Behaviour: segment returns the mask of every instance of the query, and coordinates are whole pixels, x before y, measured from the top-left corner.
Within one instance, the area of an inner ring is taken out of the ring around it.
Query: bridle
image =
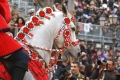
[[[62,47],[63,48],[59,48],[62,49],[67,48],[69,46],[77,46],[79,44],[79,40],[75,41],[71,41],[71,31],[72,33],[70,26],[70,19],[66,17],[64,17],[64,21],[62,23],[61,28],[58,32],[58,34],[55,39],[54,42],[55,44],[58,39],[61,33],[63,32],[64,42],[64,43]]]
[[[70,37],[71,39],[71,35],[70,22],[70,19],[66,17],[64,17],[64,19],[62,23],[61,28],[58,32],[58,34],[55,39],[54,42],[55,44],[56,42],[58,39],[58,38],[63,31],[64,43],[64,44],[62,48],[60,49],[51,49],[38,46],[35,46],[27,42],[27,40],[25,40],[25,35],[28,35],[31,39],[34,35],[28,31],[32,30],[36,25],[40,25],[45,23],[43,22],[45,21],[39,20],[38,15],[36,15],[31,18],[32,21],[26,24],[22,30],[20,31],[15,39],[18,41],[20,41],[28,47],[28,50],[31,46],[33,49],[32,51],[28,51],[30,56],[31,56],[32,59],[38,59],[39,55],[38,57],[38,53],[35,49],[45,50],[46,51],[59,53],[63,53],[65,48],[67,48],[69,46],[77,46],[79,44],[79,40],[75,41],[71,41]],[[41,14],[39,13],[40,18],[42,14],[42,17],[44,17],[48,19],[49,18],[51,18],[49,16],[45,16],[45,14],[42,10],[41,12],[40,10]],[[55,15],[51,13],[52,16],[56,16]]]

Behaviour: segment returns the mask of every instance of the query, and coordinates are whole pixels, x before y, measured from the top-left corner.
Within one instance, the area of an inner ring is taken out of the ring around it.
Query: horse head
[[[63,52],[64,50],[68,50],[76,59],[77,57],[77,53],[79,52],[79,48],[78,45],[79,41],[76,40],[75,31],[75,26],[73,22],[72,21],[72,16],[68,13],[66,9],[64,8],[62,9],[65,9],[66,13],[58,12],[53,12],[51,8],[47,7],[46,8],[38,10],[35,15],[31,17],[29,21],[26,22],[25,26],[22,27],[15,38],[15,39],[21,43],[25,44],[25,48],[27,49],[29,54],[32,60],[33,59],[38,60],[42,58],[43,59],[44,59],[47,64],[48,65],[49,65],[50,57],[51,57],[51,53],[56,51],[57,52]],[[54,43],[55,43],[58,48],[63,48],[61,49],[52,49],[52,47]]]
[[[56,42],[57,47],[59,48],[63,48],[63,44],[64,45],[65,51],[66,51],[76,59],[78,58],[78,54],[80,51],[79,45],[77,44],[79,44],[79,40],[76,39],[76,33],[75,35],[76,27],[74,24],[74,16],[70,13],[68,12],[66,7],[63,5],[62,6],[62,10],[64,18],[65,23],[63,21],[63,25],[64,23],[65,25],[65,29],[63,29],[63,34],[62,32],[60,36],[59,34],[58,40]]]

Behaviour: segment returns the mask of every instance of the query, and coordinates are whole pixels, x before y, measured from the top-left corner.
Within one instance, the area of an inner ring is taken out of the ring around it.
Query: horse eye
[[[75,31],[75,27],[71,28],[73,30],[71,31]]]

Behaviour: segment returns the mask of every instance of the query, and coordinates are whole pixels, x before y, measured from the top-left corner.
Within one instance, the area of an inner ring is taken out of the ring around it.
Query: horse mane
[[[50,7],[46,7],[46,8],[38,10],[34,16],[31,16],[30,20],[26,22],[25,26],[23,26],[17,34],[18,35],[14,38],[18,41],[23,45],[25,44],[26,45],[30,45],[36,47],[36,48],[35,48],[37,52],[38,52],[40,56],[43,55],[42,58],[44,59],[46,59],[44,58],[52,54],[50,54],[49,53],[53,52],[52,51],[53,41],[57,35],[58,31],[61,27],[62,22],[64,19],[63,13],[61,12],[53,12],[51,8]],[[46,61],[47,65],[49,61]],[[40,49],[38,49],[39,46]],[[58,27],[55,26],[60,26]],[[48,54],[49,54],[49,55],[46,55]],[[55,23],[57,24],[54,24]]]
[[[66,7],[67,6],[62,5],[62,12],[67,16],[68,15],[67,12],[68,14]]]

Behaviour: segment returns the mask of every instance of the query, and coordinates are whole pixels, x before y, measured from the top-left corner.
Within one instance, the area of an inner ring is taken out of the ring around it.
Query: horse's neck
[[[50,20],[46,19],[44,19],[44,24],[39,26],[37,26],[32,30],[31,31],[31,32],[34,36],[32,38],[26,37],[26,40],[33,45],[38,46],[39,46],[47,48],[52,48],[53,42],[55,38],[58,34],[59,29],[60,30],[62,22],[63,21],[59,19],[62,18],[58,16],[58,13],[56,13],[55,17],[51,17],[51,19]]]
[[[39,26],[37,26],[32,30],[31,31],[31,32],[34,36],[31,38],[30,39],[27,35],[25,38],[26,39],[28,43],[32,44],[33,46],[44,47],[42,48],[52,49],[53,43],[55,38],[58,34],[58,32],[60,29],[62,23],[63,17],[61,14],[56,13],[55,17],[51,17],[51,19],[49,20],[45,19],[44,22],[44,24]],[[36,50],[47,63],[48,65],[49,63],[49,61],[51,56],[51,52],[43,50],[37,49]]]

